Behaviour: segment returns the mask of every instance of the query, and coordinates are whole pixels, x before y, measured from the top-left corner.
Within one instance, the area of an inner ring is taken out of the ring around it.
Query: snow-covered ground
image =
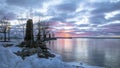
[[[0,44],[0,68],[103,68],[101,67],[96,66],[92,66],[82,63],[78,63],[72,62],[68,63],[64,62],[59,58],[62,58],[58,55],[57,54],[55,58],[52,58],[46,59],[44,58],[38,58],[36,54],[29,57],[26,57],[25,60],[21,59],[21,57],[14,54],[13,52],[18,52],[16,51],[21,50],[21,48],[13,46],[9,47],[3,47],[2,44],[4,43]]]

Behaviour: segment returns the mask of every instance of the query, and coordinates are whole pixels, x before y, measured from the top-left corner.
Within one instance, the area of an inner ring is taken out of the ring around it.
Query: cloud
[[[45,16],[41,13],[36,11],[34,12],[34,16]]]
[[[91,25],[89,24],[81,24],[76,26],[83,27],[87,27]]]
[[[103,14],[98,15],[96,14],[97,15],[94,14],[93,16],[89,17],[90,23],[95,24],[101,24],[106,23],[106,19],[105,19]]]
[[[56,7],[58,11],[67,12],[74,12],[77,8],[77,4],[73,3],[64,3],[62,4],[56,6]]]
[[[55,15],[51,20],[53,21],[57,21],[66,22],[67,19],[74,17],[74,15],[70,15],[66,13],[59,13]]]
[[[16,18],[16,14],[15,14],[12,12],[10,12],[4,9],[1,9],[0,12],[0,18],[1,20],[4,16],[5,17],[10,20],[15,19]]]
[[[111,2],[104,2],[100,3],[95,3],[91,5],[95,8],[91,13],[94,14],[101,14],[106,13],[117,10],[120,10],[120,2],[115,2],[117,3]]]
[[[120,13],[118,13],[111,15],[111,13],[113,13],[117,11],[120,11],[120,1],[118,0],[86,0],[0,0],[0,17],[6,16],[11,19],[17,19],[16,17],[18,16],[25,17],[30,14],[31,11],[35,17],[40,16],[42,18],[50,17],[48,21],[53,23],[56,22],[60,22],[70,24],[74,24],[72,25],[76,27],[76,31],[79,27],[81,28],[85,28],[83,29],[89,30],[91,29],[96,30],[100,28],[101,29],[105,27],[98,27],[99,25],[103,25],[111,22],[116,23],[112,21],[120,21]],[[81,29],[77,30],[80,31],[81,31]],[[111,25],[113,25],[112,23]],[[30,10],[31,9],[33,10]]]
[[[30,8],[41,7],[44,2],[48,1],[50,0],[6,0],[6,2],[8,5],[21,6],[19,7]]]
[[[109,21],[113,21],[120,20],[120,14],[118,14],[108,20]]]
[[[120,20],[119,23],[111,23],[105,24],[98,28],[100,29],[104,32],[112,33],[116,34],[120,34]],[[103,28],[105,29],[102,29]]]
[[[106,17],[105,14],[108,13],[115,11],[116,11],[120,10],[120,3],[119,5],[120,2],[101,2],[99,3],[94,3],[90,6],[93,6],[94,9],[90,12],[91,14],[90,18],[89,19],[91,23],[98,24],[102,24],[107,23],[113,20],[117,20],[120,19],[119,14],[118,14],[112,18],[111,17],[108,21],[105,17]]]

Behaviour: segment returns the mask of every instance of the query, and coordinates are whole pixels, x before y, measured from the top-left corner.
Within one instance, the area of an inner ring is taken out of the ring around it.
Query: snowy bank
[[[0,68],[101,68],[96,66],[91,66],[83,64],[82,65],[74,63],[67,63],[63,62],[60,60],[60,56],[56,56],[55,58],[43,59],[45,58],[38,58],[36,54],[26,58],[25,60],[22,60],[21,57],[18,56],[13,53],[14,52],[16,52],[14,51],[18,49],[15,47],[9,47],[5,48],[1,46],[0,47]],[[20,50],[19,48],[18,50]]]

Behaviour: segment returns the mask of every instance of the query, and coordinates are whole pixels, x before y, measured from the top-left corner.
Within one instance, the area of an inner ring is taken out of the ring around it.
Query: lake
[[[91,65],[99,66],[107,68],[120,68],[120,39],[98,39],[82,38],[75,38],[73,39],[59,39],[49,42],[49,43],[48,47],[53,51],[58,54],[62,56],[63,61],[68,62],[83,62],[88,64]]]

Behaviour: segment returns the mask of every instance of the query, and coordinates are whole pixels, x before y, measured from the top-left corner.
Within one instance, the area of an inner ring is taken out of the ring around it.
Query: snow
[[[0,46],[0,68],[101,68],[103,67],[91,66],[90,66],[86,64],[82,64],[73,62],[69,63],[64,62],[61,60],[59,55],[55,55],[57,56],[54,58],[44,59],[46,58],[38,58],[36,54],[25,58],[25,60],[21,59],[22,58],[18,56],[13,53],[14,52],[19,51],[17,50],[21,50],[21,48],[16,47],[12,46],[14,47],[5,47],[7,48]]]
[[[14,67],[18,61],[19,62],[21,60],[23,60],[21,58],[12,53],[13,52],[5,48],[1,47],[0,48],[0,67],[3,68],[14,68]]]

